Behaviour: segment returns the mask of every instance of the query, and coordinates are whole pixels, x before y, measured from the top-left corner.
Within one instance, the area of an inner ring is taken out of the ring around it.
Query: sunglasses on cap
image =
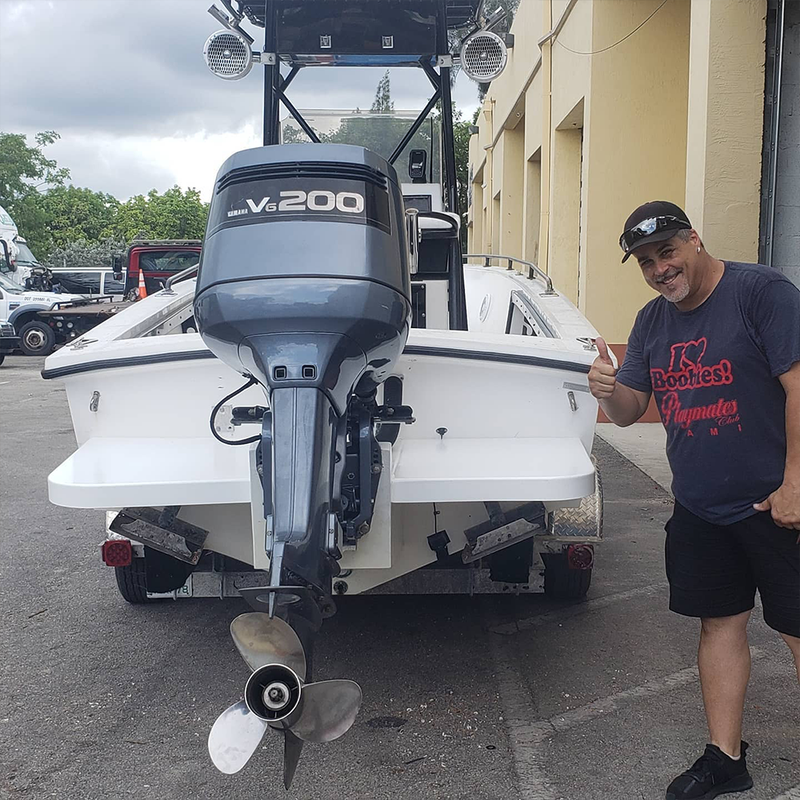
[[[646,238],[659,231],[672,229],[676,230],[691,229],[691,225],[687,221],[674,216],[665,215],[647,218],[624,232],[618,241],[623,252],[628,253]]]

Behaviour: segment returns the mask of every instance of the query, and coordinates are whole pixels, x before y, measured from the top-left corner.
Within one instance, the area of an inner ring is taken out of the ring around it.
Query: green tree
[[[338,128],[327,134],[319,134],[322,142],[351,144],[361,146],[388,158],[411,125],[413,120],[393,116],[394,103],[391,99],[391,89],[388,70],[378,83],[374,100],[369,113],[360,117],[358,109],[342,120]],[[464,120],[461,112],[453,106],[456,171],[459,213],[466,212],[469,184],[469,147],[470,129],[474,121]],[[440,167],[439,162],[441,147],[439,131],[440,126],[441,104],[430,113],[432,124],[426,120],[399,158],[396,165],[402,172],[409,151],[414,148],[425,149],[433,166],[434,181],[440,181]],[[283,141],[287,143],[308,141],[306,135],[288,121],[283,127]]]
[[[126,242],[118,239],[104,238],[99,241],[91,242],[84,239],[69,241],[50,252],[44,262],[49,268],[62,267],[73,268],[77,269],[94,266],[112,267],[113,256],[123,254],[126,249]]]
[[[153,189],[146,195],[137,195],[120,205],[107,232],[113,238],[129,241],[135,238],[180,239],[201,239],[204,235],[208,212],[208,204],[202,202],[198,190],[190,188],[184,192],[177,185],[162,194]]]
[[[394,110],[394,104],[391,98],[390,72],[387,70],[379,82],[376,90],[376,94],[370,110],[371,113],[392,113]]]
[[[42,192],[49,187],[62,186],[69,177],[69,171],[65,168],[59,168],[56,161],[45,156],[43,148],[61,138],[54,130],[36,133],[34,146],[29,146],[26,135],[0,132],[0,203],[14,219],[22,236],[26,238],[34,252],[48,249],[49,237],[46,213],[41,204]]]
[[[55,187],[42,196],[40,202],[46,218],[50,235],[50,249],[63,247],[70,242],[82,241],[97,242],[112,229],[120,202],[111,195],[69,185]]]

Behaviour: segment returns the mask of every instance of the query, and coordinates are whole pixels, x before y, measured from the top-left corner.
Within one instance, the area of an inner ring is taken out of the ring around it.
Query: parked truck
[[[198,240],[166,241],[137,241],[131,244],[124,256],[116,259],[108,268],[52,270],[52,282],[60,288],[61,292],[27,291],[10,280],[11,251],[7,242],[1,239],[0,272],[10,272],[0,276],[0,318],[10,322],[19,338],[18,348],[26,355],[47,355],[57,347],[79,337],[110,317],[120,312],[138,298],[139,273],[143,274],[148,294],[160,290],[169,277],[199,262],[201,244]]]
[[[198,265],[202,243],[198,240],[137,240],[131,243],[124,254],[116,257],[108,265],[92,267],[53,267],[53,280],[61,286],[62,290],[87,295],[120,295],[126,300],[137,300],[139,292],[139,271],[144,273],[146,291],[150,294],[160,290],[169,277],[191,266]]]

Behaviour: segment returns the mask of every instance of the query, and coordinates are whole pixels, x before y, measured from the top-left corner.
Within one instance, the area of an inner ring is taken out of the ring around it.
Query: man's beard
[[[679,303],[686,299],[690,291],[689,285],[684,273],[681,272],[676,276],[675,281],[683,281],[682,286],[674,285],[665,285],[660,282],[656,282],[656,286],[659,292],[668,302],[675,303]]]

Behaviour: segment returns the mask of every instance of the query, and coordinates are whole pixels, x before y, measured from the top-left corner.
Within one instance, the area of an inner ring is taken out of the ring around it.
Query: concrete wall
[[[633,263],[622,265],[618,241],[624,221],[634,207],[647,200],[666,199],[684,206],[713,254],[755,261],[758,239],[766,0],[671,0],[662,6],[658,0],[522,0],[512,31],[517,38],[505,73],[492,84],[479,119],[479,132],[473,139],[474,196],[490,197],[482,226],[475,224],[477,210],[471,212],[470,250],[500,252],[506,246],[543,267],[610,342],[624,345],[638,309],[653,296]],[[783,216],[800,213],[788,194]],[[539,41],[558,25],[558,33],[539,47]],[[796,105],[799,92],[786,91]],[[800,230],[796,221],[786,229]]]

